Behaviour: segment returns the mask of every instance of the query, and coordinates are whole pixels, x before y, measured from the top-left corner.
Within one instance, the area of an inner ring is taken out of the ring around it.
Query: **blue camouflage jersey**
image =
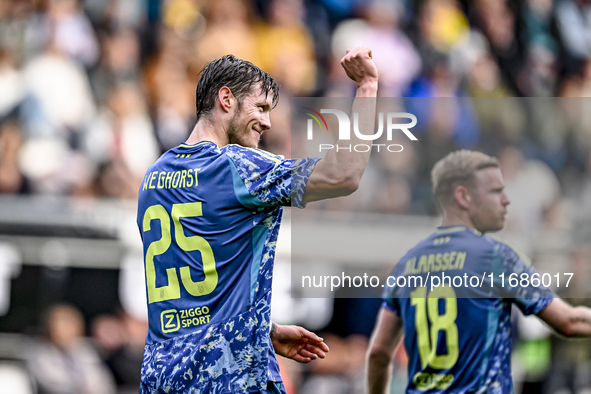
[[[240,393],[255,392],[265,389],[268,381],[282,381],[269,334],[272,274],[275,250],[283,206],[301,206],[305,185],[317,159],[288,160],[261,150],[229,145],[219,148],[213,143],[205,141],[194,145],[181,145],[166,152],[148,169],[140,188],[137,220],[144,246],[149,322],[142,372],[141,393]]]
[[[521,278],[532,278],[537,276],[527,257],[510,245],[462,226],[454,226],[440,229],[408,252],[394,268],[391,278],[398,278],[397,283],[390,279],[392,286],[384,288],[384,305],[402,318],[405,336],[404,343],[409,357],[407,393],[513,393],[510,362],[511,340],[511,308],[513,303],[526,315],[539,313],[548,305],[554,296],[553,292],[534,281],[535,287]],[[519,279],[518,283],[513,280],[509,283],[510,274]]]

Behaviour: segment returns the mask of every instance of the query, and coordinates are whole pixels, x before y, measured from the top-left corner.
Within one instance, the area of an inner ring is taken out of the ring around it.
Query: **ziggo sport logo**
[[[339,142],[344,141],[351,140],[351,122],[349,116],[344,112],[334,109],[321,109],[319,112],[307,107],[303,108],[312,112],[304,112],[311,117],[307,122],[307,140],[313,140],[313,132],[314,124],[313,119],[319,125],[321,130],[328,129],[327,122],[321,114],[326,113],[333,114],[337,117],[339,128]],[[417,125],[417,117],[411,113],[395,112],[388,112],[386,115],[386,137],[387,141],[392,141],[393,131],[398,130],[402,131],[411,141],[418,141],[409,129]],[[341,150],[360,152],[369,152],[374,146],[379,153],[381,148],[391,152],[403,152],[403,146],[399,144],[348,144],[319,144],[319,152],[336,148],[337,152]],[[384,113],[380,112],[378,115],[378,129],[375,133],[370,135],[362,134],[359,129],[359,115],[356,111],[353,115],[353,131],[358,139],[365,141],[374,141],[381,137],[384,131]],[[400,119],[402,118],[410,120],[410,123],[394,123],[394,119]]]

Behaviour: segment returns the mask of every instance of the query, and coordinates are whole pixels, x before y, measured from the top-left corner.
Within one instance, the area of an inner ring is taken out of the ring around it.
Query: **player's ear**
[[[470,204],[472,200],[472,197],[469,191],[466,187],[462,185],[458,185],[454,190],[454,199],[459,206],[464,209],[468,209]]]
[[[235,104],[236,100],[233,94],[229,88],[225,86],[218,91],[218,101],[221,107],[224,112],[229,112],[231,109]]]

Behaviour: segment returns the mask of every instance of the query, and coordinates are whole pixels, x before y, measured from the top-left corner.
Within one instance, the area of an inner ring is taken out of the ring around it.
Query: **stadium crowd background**
[[[508,230],[525,236],[526,244],[544,230],[557,231],[573,241],[559,263],[576,272],[576,283],[565,294],[575,302],[589,304],[591,255],[588,248],[591,232],[591,101],[577,98],[591,96],[591,2],[587,0],[305,0],[0,0],[0,193],[7,195],[59,196],[92,199],[135,200],[145,169],[164,151],[185,140],[195,122],[194,95],[198,74],[205,63],[228,52],[253,62],[273,75],[281,86],[281,102],[272,114],[273,129],[263,135],[262,148],[291,157],[289,97],[348,97],[355,91],[338,63],[346,48],[361,44],[371,46],[380,75],[380,95],[386,97],[450,97],[424,109],[420,98],[409,103],[426,115],[417,144],[405,145],[404,155],[374,155],[362,188],[350,198],[309,205],[309,209],[361,210],[370,213],[405,215],[437,215],[428,180],[431,166],[446,153],[457,148],[477,148],[500,158],[511,200]],[[81,360],[60,368],[50,352],[34,356],[29,366],[37,380],[40,392],[59,393],[92,393],[135,392],[146,324],[126,313],[84,317],[74,308],[63,306],[46,316],[45,334],[55,343],[82,336],[91,337],[95,346],[76,351]],[[332,349],[328,359],[305,367],[284,363],[288,393],[361,393],[364,352],[379,302],[336,300],[333,318],[324,336]],[[573,385],[578,390],[590,387],[591,343],[551,340],[543,329],[529,329],[530,335],[517,341],[518,388],[524,392],[553,393]],[[347,317],[356,307],[366,311],[366,323],[360,326],[347,324]],[[404,354],[400,354],[393,392],[401,392],[404,375]],[[63,382],[77,381],[71,376],[87,376],[67,391]],[[537,101],[518,97],[546,97]],[[66,333],[52,335],[53,329]]]

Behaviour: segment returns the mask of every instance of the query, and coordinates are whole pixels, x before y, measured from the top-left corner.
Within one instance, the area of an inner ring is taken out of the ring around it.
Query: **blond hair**
[[[491,167],[499,168],[499,163],[497,159],[483,153],[469,150],[459,150],[450,153],[436,163],[432,169],[431,176],[434,194],[440,204],[445,205],[452,199],[453,192],[458,185],[463,185],[467,187],[471,187],[476,173],[479,170]]]

